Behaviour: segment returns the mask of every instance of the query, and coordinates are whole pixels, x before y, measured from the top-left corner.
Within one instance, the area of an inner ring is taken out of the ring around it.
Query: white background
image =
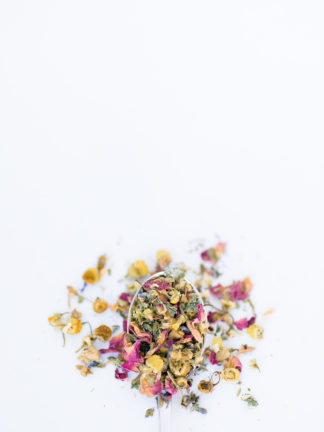
[[[0,8],[1,274],[1,331],[0,428],[2,432],[32,431],[36,432],[157,430],[157,417],[144,420],[143,413],[153,403],[113,378],[113,368],[96,371],[95,375],[83,379],[74,368],[76,341],[71,337],[63,350],[60,335],[47,326],[47,316],[66,307],[65,285],[80,285],[80,275],[103,252],[110,254],[113,277],[105,281],[107,299],[122,289],[114,281],[124,274],[127,263],[140,257],[151,261],[157,248],[168,248],[178,262],[186,258],[189,240],[202,237],[213,245],[217,234],[230,245],[225,261],[227,280],[250,275],[254,283],[253,298],[260,313],[274,305],[276,314],[264,321],[265,337],[255,355],[262,368],[262,374],[244,369],[242,377],[260,402],[258,409],[249,408],[235,396],[237,385],[223,384],[211,395],[202,396],[202,404],[210,411],[205,417],[175,407],[173,414],[173,430],[192,431],[226,430],[230,431],[323,430],[323,350],[322,346],[323,260],[323,116],[324,112],[323,5],[321,1],[117,1],[26,1],[0,0]]]

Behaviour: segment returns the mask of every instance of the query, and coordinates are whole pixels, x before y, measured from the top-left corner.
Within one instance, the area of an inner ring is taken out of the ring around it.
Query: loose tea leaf
[[[154,410],[155,410],[154,408],[150,408],[149,410],[148,408],[145,414],[145,417],[149,417],[154,415]]]
[[[250,394],[245,394],[241,396],[241,400],[246,401],[249,406],[253,406],[254,407],[258,406],[258,403],[254,397]]]

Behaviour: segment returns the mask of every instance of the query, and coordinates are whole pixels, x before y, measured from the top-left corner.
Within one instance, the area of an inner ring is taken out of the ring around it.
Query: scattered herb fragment
[[[181,406],[203,414],[208,412],[199,405],[199,396],[191,391],[194,377],[201,372],[208,370],[208,364],[218,368],[207,380],[201,380],[198,385],[198,390],[203,393],[211,393],[220,380],[241,384],[240,377],[243,367],[239,356],[252,351],[256,348],[243,343],[239,348],[232,348],[229,342],[234,337],[249,335],[254,339],[263,339],[263,329],[257,322],[257,316],[250,295],[253,287],[249,277],[226,284],[220,284],[217,280],[221,274],[218,268],[219,262],[226,249],[226,243],[219,243],[201,253],[202,262],[194,273],[198,277],[192,285],[186,278],[187,267],[183,263],[176,268],[168,268],[172,261],[171,254],[167,251],[162,249],[157,252],[155,267],[150,271],[144,260],[137,260],[130,265],[127,272],[128,280],[124,289],[112,305],[102,298],[90,299],[82,294],[87,285],[95,285],[110,271],[106,269],[107,259],[105,255],[100,256],[95,267],[90,268],[82,274],[83,286],[79,289],[68,286],[68,306],[74,301],[78,303],[89,302],[95,312],[100,314],[109,309],[120,315],[123,320],[120,326],[102,324],[93,331],[89,322],[81,320],[81,313],[74,309],[70,312],[57,313],[48,318],[50,325],[60,331],[65,342],[65,336],[80,334],[87,322],[91,333],[83,337],[81,346],[77,351],[80,363],[76,366],[83,377],[92,374],[95,368],[103,368],[109,363],[115,367],[115,378],[121,381],[130,380],[131,386],[144,395],[156,398],[158,405],[168,404],[174,395],[181,393]],[[241,386],[236,395],[251,406],[258,406],[257,401],[248,393],[241,396]],[[241,306],[250,305],[249,312],[242,315]],[[260,370],[254,358],[250,363],[250,367]],[[213,335],[210,346],[206,346],[207,334]],[[155,408],[151,408],[146,411],[145,417],[152,416]],[[274,313],[272,307],[262,317],[266,317]]]
[[[260,369],[258,364],[256,360],[257,359],[251,359],[249,363],[250,368],[253,369],[257,369],[260,373]]]
[[[249,406],[253,406],[254,407],[258,406],[258,402],[256,400],[252,395],[247,393],[248,394],[245,394],[241,396],[241,400],[246,401]]]
[[[153,408],[149,408],[151,409],[147,409],[145,415],[145,417],[149,417],[154,415],[154,413],[155,409]]]

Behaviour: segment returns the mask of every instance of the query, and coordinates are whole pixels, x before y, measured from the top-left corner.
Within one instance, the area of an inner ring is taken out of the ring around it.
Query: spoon
[[[168,404],[163,403],[161,396],[159,396],[159,405],[158,403],[159,411],[159,432],[170,432],[171,430],[172,399],[172,396]],[[154,274],[147,279],[145,281],[138,289],[135,294],[130,305],[128,314],[127,323],[127,333],[130,333],[130,326],[132,314],[132,310],[136,299],[143,289],[144,284],[153,279],[164,277],[175,277],[177,269],[169,271],[162,271]],[[187,278],[183,277],[186,283],[190,285],[192,289],[198,297],[201,305],[202,305],[205,319],[203,323],[206,324],[206,315],[201,296],[199,292],[196,288]],[[205,339],[203,336],[203,341],[200,352],[201,355]]]

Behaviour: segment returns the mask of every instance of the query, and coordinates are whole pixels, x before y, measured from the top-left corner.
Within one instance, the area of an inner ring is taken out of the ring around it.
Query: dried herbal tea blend
[[[83,377],[92,374],[95,368],[101,368],[109,364],[115,365],[115,378],[122,381],[131,380],[131,387],[137,389],[140,393],[149,397],[159,397],[159,404],[168,403],[175,394],[180,393],[182,406],[201,413],[206,413],[205,409],[199,406],[199,396],[192,391],[193,381],[196,375],[207,370],[211,372],[209,380],[201,380],[198,384],[198,391],[210,394],[221,380],[241,385],[240,376],[242,369],[241,356],[254,351],[255,347],[249,345],[251,338],[255,340],[263,339],[263,328],[256,323],[257,317],[250,295],[252,284],[249,278],[224,285],[217,282],[220,275],[218,263],[226,248],[224,242],[217,245],[201,252],[199,269],[195,271],[184,266],[172,269],[168,268],[172,261],[170,253],[164,250],[157,251],[155,268],[150,271],[144,260],[137,260],[129,267],[126,276],[126,290],[119,295],[115,303],[110,304],[104,299],[98,298],[91,299],[84,295],[89,286],[96,284],[105,276],[110,274],[110,270],[106,269],[107,259],[104,255],[98,258],[97,266],[84,271],[83,277],[83,286],[79,289],[68,286],[68,306],[76,299],[79,304],[85,301],[91,303],[91,309],[102,317],[102,324],[93,330],[90,323],[81,319],[81,313],[74,309],[70,312],[56,313],[48,319],[50,324],[62,333],[64,338],[79,334],[86,328],[90,328],[90,334],[83,336],[80,347],[77,352],[80,363],[76,366]],[[109,326],[105,318],[105,313],[109,309],[121,315],[123,331],[115,334],[120,326]],[[248,342],[234,347],[230,344],[231,338],[247,335]],[[259,405],[251,394],[246,393],[240,398],[251,406]],[[185,277],[187,271],[192,272],[196,277],[194,288]],[[260,371],[256,359],[250,359],[250,368]],[[146,410],[146,417],[153,415],[154,408]],[[263,317],[269,316],[275,311],[271,308]],[[238,397],[241,393],[241,386],[236,393]],[[207,317],[204,310],[208,310]],[[101,347],[107,343],[108,347]]]
[[[148,280],[136,296],[131,308],[129,328],[129,334],[125,335],[125,353],[124,358],[128,361],[120,365],[125,370],[140,372],[137,378],[140,384],[139,389],[141,393],[150,396],[160,395],[161,399],[167,401],[179,390],[191,388],[190,373],[201,366],[205,359],[201,354],[204,337],[208,327],[203,306],[199,296],[183,276],[183,272],[166,272]],[[138,346],[137,354],[131,360],[127,350],[135,350]]]

